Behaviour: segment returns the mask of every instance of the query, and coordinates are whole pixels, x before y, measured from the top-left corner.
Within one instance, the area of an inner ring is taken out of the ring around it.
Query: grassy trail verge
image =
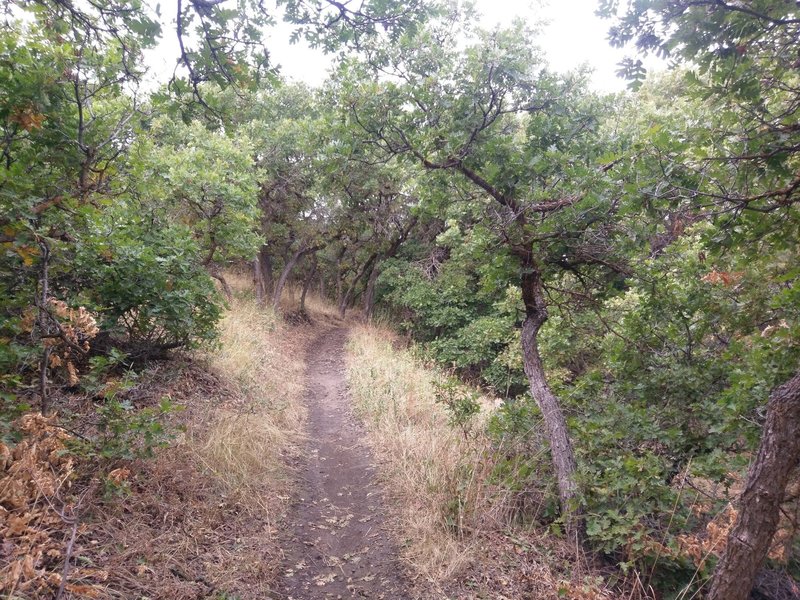
[[[265,597],[271,591],[282,556],[277,537],[294,487],[293,460],[304,442],[305,346],[314,335],[312,326],[290,326],[270,312],[257,307],[243,284],[222,321],[219,346],[202,353],[178,354],[168,361],[154,362],[135,376],[134,385],[117,394],[126,419],[147,410],[157,411],[164,398],[181,409],[167,413],[157,424],[172,437],[149,458],[105,457],[94,452],[71,450],[82,434],[63,429],[67,422],[73,430],[78,415],[92,415],[106,401],[86,394],[64,393],[55,416],[27,415],[22,421],[24,439],[15,446],[0,446],[0,535],[4,542],[0,559],[0,590],[4,597],[22,600],[40,598],[144,598],[241,600]],[[133,452],[142,438],[130,438]],[[97,432],[88,421],[83,431]]]
[[[532,441],[530,448],[516,448],[491,436],[486,426],[497,405],[494,400],[467,389],[452,391],[444,374],[420,361],[407,350],[399,349],[398,339],[387,330],[371,326],[354,326],[348,349],[348,380],[355,410],[367,426],[369,441],[379,465],[379,476],[386,490],[391,524],[410,570],[430,582],[440,598],[549,599],[602,600],[622,597],[609,590],[601,573],[592,570],[563,540],[532,524],[544,505],[550,476],[544,471],[539,489],[522,489],[515,483],[523,479],[516,470],[525,466],[515,458],[522,453],[545,452],[534,431],[525,437]],[[452,415],[443,406],[443,396],[471,393],[481,411],[462,426],[452,425]]]
[[[290,327],[243,296],[234,299],[221,325],[220,347],[200,358],[179,366],[175,376],[158,377],[150,383],[149,394],[166,394],[186,409],[177,415],[177,424],[186,430],[173,444],[142,464],[130,498],[107,506],[103,521],[110,524],[103,532],[108,542],[125,551],[112,553],[109,587],[170,599],[214,598],[223,599],[264,597],[272,587],[281,554],[276,535],[293,488],[293,476],[288,466],[301,444],[306,413],[302,401],[304,386],[304,346],[309,337],[308,328]]]

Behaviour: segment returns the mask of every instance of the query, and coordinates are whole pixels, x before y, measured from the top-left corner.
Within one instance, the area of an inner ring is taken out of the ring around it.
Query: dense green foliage
[[[260,300],[270,293],[277,308],[286,282],[316,286],[344,312],[361,300],[368,314],[374,305],[426,355],[506,401],[487,426],[498,446],[542,428],[543,411],[530,389],[552,390],[574,446],[574,475],[588,544],[626,568],[637,567],[667,598],[700,588],[715,566],[691,553],[737,492],[757,446],[769,392],[796,373],[800,359],[800,158],[797,6],[782,0],[739,2],[601,2],[615,43],[671,55],[679,64],[675,72],[642,82],[641,62],[627,61],[622,70],[640,84],[636,92],[603,98],[588,89],[585,73],[552,73],[536,48],[536,33],[519,23],[507,29],[479,30],[469,9],[455,6],[424,8],[420,2],[373,1],[356,10],[331,2],[280,1],[298,34],[327,49],[352,49],[321,91],[281,82],[263,53],[260,27],[273,18],[258,3],[241,0],[236,11],[217,2],[178,3],[177,32],[182,41],[175,79],[149,96],[140,90],[142,51],[155,46],[162,32],[154,11],[142,4],[42,2],[11,3],[0,36],[0,122],[3,134],[0,173],[0,436],[12,442],[11,420],[32,406],[47,411],[53,387],[80,389],[95,400],[103,434],[100,454],[131,457],[129,436],[144,436],[148,450],[162,440],[155,409],[140,413],[102,392],[101,377],[174,350],[212,343],[227,291],[225,268],[252,267]],[[554,474],[538,452],[508,457],[525,480],[509,482],[516,490]],[[439,390],[455,425],[466,429],[478,406],[452,389]],[[796,524],[784,521],[786,551],[774,558],[794,575],[798,572]],[[557,531],[566,510],[553,501],[542,518]],[[523,353],[521,332],[537,317],[533,352]],[[537,381],[530,357],[539,352],[546,381]]]
[[[648,83],[633,99],[617,99],[617,112],[598,102],[580,99],[580,83],[564,81],[574,96],[547,92],[559,79],[502,62],[517,60],[535,70],[533,57],[519,59],[516,48],[497,34],[481,39],[456,59],[443,55],[447,38],[432,29],[438,43],[404,47],[391,61],[408,85],[349,82],[365,90],[361,100],[347,87],[344,95],[359,124],[384,152],[409,155],[430,171],[435,191],[430,211],[443,221],[440,234],[410,246],[378,280],[383,303],[399,325],[424,344],[425,353],[466,376],[479,379],[512,404],[497,417],[510,436],[519,427],[517,415],[509,423],[505,413],[526,416],[522,430],[538,426],[538,410],[520,410],[529,400],[518,335],[524,312],[516,279],[518,270],[508,244],[522,233],[510,228],[512,213],[493,209],[487,196],[521,197],[548,201],[573,193],[582,197],[573,209],[539,224],[533,242],[544,263],[550,318],[539,339],[551,385],[562,399],[575,444],[589,539],[599,548],[632,566],[660,562],[652,581],[679,594],[690,579],[701,584],[713,564],[689,560],[687,535],[697,535],[735,492],[715,492],[709,503],[708,489],[737,490],[757,441],[769,391],[794,375],[800,357],[797,303],[797,104],[796,77],[773,56],[791,22],[768,27],[757,14],[712,8],[723,36],[765,34],[745,52],[707,55],[699,69]],[[699,34],[679,27],[678,33],[695,42]],[[476,194],[464,187],[468,179],[482,189]],[[504,85],[516,93],[503,103]],[[742,20],[754,28],[742,35]],[[538,119],[537,101],[547,107]]]

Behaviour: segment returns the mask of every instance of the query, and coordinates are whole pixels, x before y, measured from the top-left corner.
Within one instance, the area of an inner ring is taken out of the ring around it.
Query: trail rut
[[[309,439],[305,461],[300,465],[301,489],[289,515],[289,520],[282,544],[285,556],[277,587],[272,597],[287,600],[307,600],[339,598],[403,599],[417,597],[399,562],[384,521],[381,493],[374,477],[375,467],[368,448],[363,443],[363,431],[351,413],[345,376],[344,348],[348,333],[346,329],[339,328],[325,331],[311,345],[307,355],[308,387],[306,399],[309,412]]]

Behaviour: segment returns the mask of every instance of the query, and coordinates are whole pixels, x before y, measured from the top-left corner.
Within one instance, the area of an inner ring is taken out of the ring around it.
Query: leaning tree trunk
[[[397,237],[394,239],[386,251],[378,259],[377,255],[375,261],[371,268],[366,288],[364,292],[364,312],[367,320],[371,320],[374,313],[376,283],[380,272],[378,267],[381,261],[387,260],[395,257],[412,230],[418,222],[419,216],[413,215],[408,221]]]
[[[340,318],[344,318],[346,314],[346,311],[351,299],[353,291],[358,280],[359,279],[355,279],[348,287],[346,292],[340,296],[338,303],[338,310]]]
[[[583,540],[583,523],[577,496],[576,469],[576,461],[564,413],[557,398],[548,384],[538,347],[538,335],[542,326],[548,318],[547,306],[542,285],[541,275],[536,268],[530,254],[526,252],[523,261],[522,294],[526,312],[526,317],[522,326],[521,336],[524,370],[529,382],[530,390],[541,411],[547,431],[551,454],[551,458],[557,480],[561,510],[567,535],[570,539]]]
[[[374,314],[375,298],[375,292],[376,284],[379,273],[378,264],[376,263],[373,267],[369,277],[364,297],[364,312],[367,320],[371,320]]]
[[[307,294],[317,270],[317,260],[315,259],[312,264],[311,270],[305,280],[302,291],[300,301],[300,307],[299,309],[300,313],[305,313],[305,302]]]
[[[273,308],[277,311],[279,307],[282,292],[288,278],[300,258],[303,254],[303,249],[299,249],[292,254],[283,269],[274,290],[272,302]]]
[[[346,292],[341,298],[339,304],[339,313],[341,318],[345,318],[346,311],[351,302],[356,287],[366,273],[374,264],[377,259],[378,254],[372,254],[364,264],[351,283]]]
[[[711,589],[708,596],[709,600],[746,600],[749,596],[757,574],[768,554],[779,523],[781,505],[790,475],[800,462],[800,372],[787,382],[774,390],[770,395],[762,437],[756,458],[750,468],[746,485],[739,499],[737,519],[727,541],[727,546],[714,572]]]
[[[252,263],[253,269],[253,281],[257,306],[263,307],[265,303],[265,291],[263,277],[263,273],[262,273],[259,259],[255,258]]]
[[[337,257],[336,264],[336,303],[339,307],[343,301],[344,294],[344,290],[343,286],[346,273],[342,266],[342,260],[344,253],[344,248]]]
[[[232,290],[230,286],[222,273],[217,265],[210,263],[208,267],[210,275],[220,283],[223,293],[227,301],[229,302],[233,299],[233,295]]]
[[[274,289],[273,267],[270,253],[267,245],[263,245],[259,250],[258,261],[260,268],[263,293],[265,298],[272,294]]]

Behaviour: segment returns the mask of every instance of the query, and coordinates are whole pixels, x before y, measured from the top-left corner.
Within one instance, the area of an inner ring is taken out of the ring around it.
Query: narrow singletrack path
[[[344,328],[326,330],[310,346],[307,357],[308,380],[307,401],[309,413],[307,454],[300,468],[301,488],[290,512],[283,545],[285,556],[274,597],[286,600],[303,600],[347,598],[402,599],[415,597],[399,563],[384,522],[381,494],[374,478],[374,465],[369,450],[363,442],[364,432],[351,413],[346,383],[344,349],[348,333]]]

